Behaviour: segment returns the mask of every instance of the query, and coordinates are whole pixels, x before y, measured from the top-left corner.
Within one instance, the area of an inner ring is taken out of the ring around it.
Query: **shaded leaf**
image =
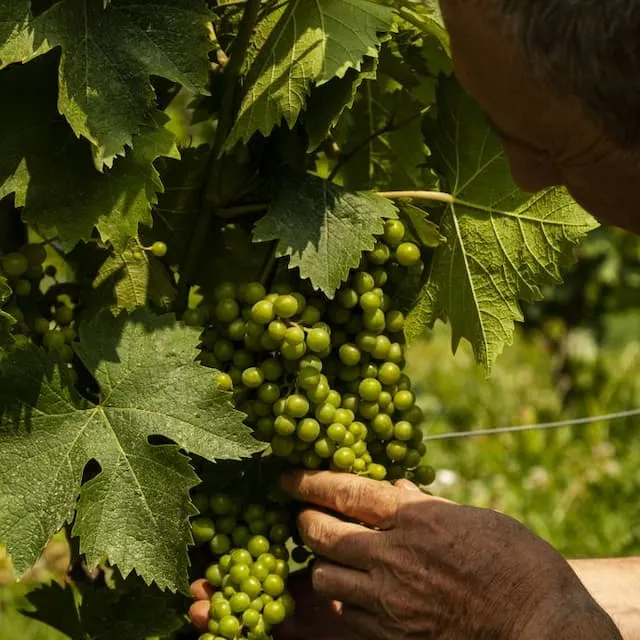
[[[176,323],[172,315],[155,316],[143,310],[130,315],[122,314],[116,319],[108,311],[80,327],[80,342],[74,345],[77,353],[100,387],[100,401],[97,405],[82,399],[64,384],[64,372],[52,366],[42,350],[30,349],[8,355],[0,377],[0,481],[4,489],[0,497],[0,541],[6,542],[19,574],[32,565],[48,538],[77,512],[73,533],[80,538],[80,549],[91,566],[105,560],[118,566],[124,577],[134,570],[147,582],[173,590],[187,588],[187,545],[191,539],[188,518],[194,511],[187,495],[198,480],[181,448],[210,460],[244,458],[264,448],[251,437],[241,414],[231,406],[230,396],[215,387],[214,372],[196,363],[199,332]],[[90,459],[99,462],[101,472],[81,486],[83,472]],[[159,434],[177,444],[150,445],[148,439]]]
[[[423,210],[409,203],[401,203],[399,205],[411,224],[411,227],[420,243],[426,247],[435,248],[447,240],[441,234],[438,225],[427,219],[427,213]]]
[[[236,122],[226,143],[228,149],[240,141],[248,141],[256,131],[267,135],[284,120],[291,129],[304,106],[312,84],[320,86],[335,77],[342,78],[349,69],[361,70],[364,56],[377,59],[380,33],[388,32],[392,28],[393,14],[391,10],[366,0],[291,0],[272,11],[259,26],[253,38],[253,44],[258,52],[247,73],[246,84],[247,90],[241,104]]]
[[[309,279],[313,287],[322,291],[331,299],[351,270],[359,265],[362,252],[373,249],[375,241],[374,236],[383,233],[384,219],[397,217],[395,206],[386,199],[370,193],[354,193],[316,177],[305,175],[284,183],[271,203],[266,215],[254,227],[254,240],[258,242],[277,240],[277,256],[289,256],[289,268],[299,268],[301,277]]]
[[[407,331],[410,337],[418,335],[440,318],[451,321],[454,351],[463,337],[472,344],[477,359],[488,371],[506,344],[511,344],[515,322],[523,319],[518,299],[540,300],[544,284],[559,282],[561,268],[573,262],[572,248],[584,234],[596,227],[597,223],[576,204],[564,190],[552,189],[533,196],[522,192],[513,183],[501,144],[477,106],[452,80],[442,84],[438,122],[434,123],[431,145],[435,163],[457,201],[446,209],[439,229],[448,241],[436,250],[428,279],[417,305],[408,318]]]

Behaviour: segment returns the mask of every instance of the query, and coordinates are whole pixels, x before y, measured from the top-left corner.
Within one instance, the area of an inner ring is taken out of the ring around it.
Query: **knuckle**
[[[331,540],[331,532],[320,517],[312,512],[305,512],[300,515],[300,521],[303,538],[306,544],[312,548],[318,549],[322,549],[329,545]]]
[[[312,585],[315,592],[321,595],[325,595],[327,594],[329,582],[328,577],[328,572],[326,563],[318,562],[313,568],[311,573]]]

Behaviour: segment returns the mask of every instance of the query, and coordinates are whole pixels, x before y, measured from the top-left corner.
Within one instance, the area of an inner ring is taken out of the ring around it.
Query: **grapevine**
[[[532,196],[515,189],[500,143],[480,110],[453,78],[446,32],[434,3],[392,0],[246,1],[161,0],[136,5],[120,0],[78,6],[77,0],[14,0],[0,18],[0,88],[2,92],[3,152],[0,162],[0,538],[18,578],[30,570],[49,541],[58,534],[71,544],[71,565],[64,586],[47,585],[29,594],[31,616],[66,633],[70,619],[83,637],[197,637],[185,617],[184,595],[193,579],[206,578],[213,590],[205,640],[265,640],[295,609],[295,593],[288,592],[288,575],[313,559],[296,534],[296,506],[276,490],[281,474],[302,469],[357,474],[383,483],[406,479],[426,488],[436,476],[423,441],[427,424],[405,367],[407,349],[439,320],[450,322],[454,346],[468,340],[480,365],[489,373],[522,316],[519,300],[535,301],[559,276],[573,248],[596,224],[560,189]]]

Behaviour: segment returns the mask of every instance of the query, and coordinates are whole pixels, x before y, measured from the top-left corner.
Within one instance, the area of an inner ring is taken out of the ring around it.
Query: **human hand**
[[[299,522],[302,538],[320,559],[312,572],[313,587],[319,596],[342,603],[341,619],[351,632],[341,637],[367,640],[449,638],[542,639],[562,631],[565,638],[619,638],[615,627],[594,602],[560,554],[514,520],[496,512],[458,505],[425,495],[407,481],[391,486],[352,475],[329,472],[304,472],[285,478],[284,489],[297,499],[315,505],[301,511]],[[574,634],[570,629],[574,615],[580,620],[589,619],[588,631],[583,623]],[[348,523],[325,510],[331,510],[353,521]],[[378,529],[371,529],[356,523],[361,522]],[[592,633],[602,627],[601,635]]]

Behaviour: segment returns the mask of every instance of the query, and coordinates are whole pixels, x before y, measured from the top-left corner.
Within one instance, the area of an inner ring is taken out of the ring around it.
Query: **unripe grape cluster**
[[[291,512],[273,502],[251,503],[244,506],[239,498],[226,494],[216,494],[200,506],[200,515],[191,522],[195,544],[208,545],[213,560],[206,570],[205,577],[215,590],[210,602],[208,632],[201,636],[201,640],[267,640],[273,626],[281,623],[294,612],[295,604],[286,587],[289,570],[289,552],[286,544],[290,540],[292,531]]]
[[[215,289],[212,303],[188,311],[183,319],[188,325],[203,326],[201,363],[217,370],[216,385],[233,394],[234,404],[248,415],[246,420],[257,438],[269,444],[271,454],[295,467],[351,472],[377,480],[410,478],[422,485],[433,481],[433,469],[421,464],[425,451],[421,424],[423,417],[405,369],[404,314],[391,303],[396,284],[407,275],[407,269],[422,268],[420,248],[406,238],[406,228],[400,220],[387,221],[383,234],[331,300],[314,293],[302,294],[303,286],[276,285],[268,291],[259,281],[238,285],[225,281]],[[210,544],[214,553],[228,554],[232,546],[243,551],[247,564],[260,562],[248,546],[265,534],[245,517],[241,533],[230,539],[215,520]],[[207,640],[222,638],[269,638],[243,622],[244,610],[232,611],[234,623],[219,615],[232,605],[230,600],[216,609],[212,599],[210,636],[202,636]],[[216,603],[231,593],[231,560],[221,559],[206,575],[216,590]],[[266,616],[266,608],[262,620],[265,634],[278,616]],[[266,538],[263,543],[280,544],[280,540]],[[258,616],[248,613],[251,624]],[[218,548],[217,539],[225,542]]]
[[[55,359],[62,363],[70,363],[74,356],[70,343],[75,339],[76,334],[74,326],[74,305],[69,296],[62,294],[52,297],[43,289],[47,278],[55,280],[56,270],[53,266],[44,267],[47,256],[44,244],[25,244],[19,251],[5,254],[0,257],[0,273],[6,277],[13,292],[12,296],[6,304],[5,311],[17,321],[11,328],[14,338],[18,342],[30,340],[44,346]]]

